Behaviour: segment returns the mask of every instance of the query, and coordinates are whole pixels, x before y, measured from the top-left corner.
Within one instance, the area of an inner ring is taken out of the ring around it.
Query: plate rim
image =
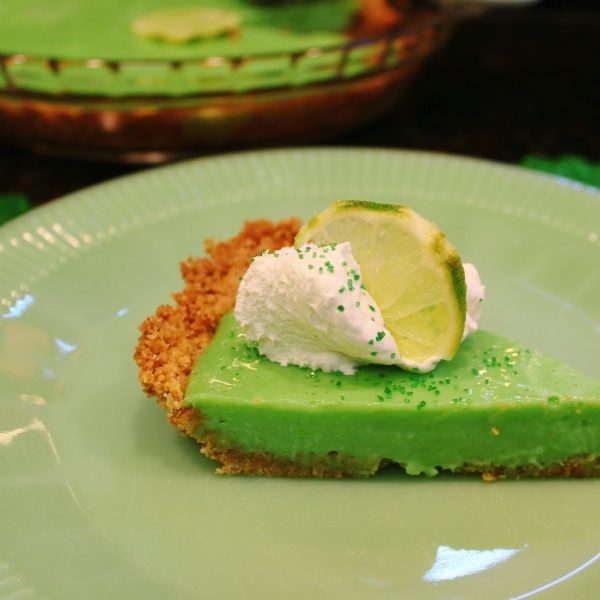
[[[239,153],[199,158],[172,165],[167,165],[137,173],[126,175],[76,191],[53,202],[61,203],[58,205],[69,209],[73,206],[77,206],[81,195],[86,195],[91,190],[101,190],[106,186],[120,185],[125,180],[148,177],[148,171],[154,173],[159,171],[186,168],[191,164],[195,164],[201,161],[223,161],[231,158],[256,154],[253,150]],[[360,153],[375,150],[385,153],[398,153],[441,158],[462,161],[466,160],[471,163],[491,165],[498,168],[530,177],[542,179],[562,185],[571,185],[570,183],[556,182],[554,177],[532,171],[526,168],[479,159],[452,155],[448,156],[443,154],[418,151],[410,151],[373,148],[338,148],[342,150],[359,151]],[[13,223],[20,222],[29,223],[29,219],[34,223],[39,222],[39,215],[52,215],[52,207],[57,205],[49,203],[10,222],[0,229],[0,235],[8,225],[8,231],[12,230]],[[338,149],[337,147],[322,147],[310,148],[301,149],[302,152],[327,151]],[[600,202],[600,192],[593,187],[594,201]],[[270,153],[279,154],[280,150],[271,150],[260,151],[261,154]],[[298,149],[283,151],[289,153],[297,153]],[[576,191],[581,191],[579,184],[576,184]],[[2,266],[2,256],[0,252],[0,266]]]

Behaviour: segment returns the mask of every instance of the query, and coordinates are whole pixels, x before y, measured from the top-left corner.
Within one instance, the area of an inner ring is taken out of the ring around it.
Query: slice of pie
[[[248,344],[232,315],[238,284],[252,257],[266,248],[273,251],[292,244],[300,222],[291,219],[275,225],[263,220],[247,224],[241,234],[222,244],[207,243],[208,258],[187,261],[181,268],[187,287],[175,296],[175,306],[163,306],[140,326],[142,333],[135,355],[144,389],[168,411],[169,420],[180,430],[200,441],[202,453],[223,464],[218,473],[303,477],[365,477],[390,463],[398,463],[410,474],[434,475],[441,470],[465,473],[478,472],[488,481],[506,476],[585,477],[600,475],[600,382],[551,359],[497,335],[479,330],[465,340],[454,358],[426,374],[409,373],[392,366],[370,365],[350,376],[279,365],[259,356],[257,350]]]

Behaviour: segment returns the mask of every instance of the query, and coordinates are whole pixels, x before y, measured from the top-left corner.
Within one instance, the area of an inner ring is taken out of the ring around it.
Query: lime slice
[[[436,225],[423,218],[409,207],[358,201],[338,201],[313,217],[299,232],[295,240],[296,248],[312,241],[317,244],[350,242],[353,256],[359,262],[365,286],[381,311],[385,325],[396,341],[401,357],[401,366],[410,370],[429,371],[442,359],[449,360],[454,356],[462,339],[466,313],[466,288],[464,271],[459,254]]]
[[[239,29],[241,22],[240,16],[235,12],[214,8],[191,7],[187,8],[173,8],[155,11],[144,15],[134,20],[131,25],[132,32],[138,36],[162,39],[166,41],[179,43],[199,38],[212,38],[225,33],[235,31]]]

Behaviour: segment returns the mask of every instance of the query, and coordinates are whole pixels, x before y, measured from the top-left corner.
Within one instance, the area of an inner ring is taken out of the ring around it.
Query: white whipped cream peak
[[[240,285],[235,308],[235,318],[244,329],[248,340],[258,342],[259,351],[273,361],[328,371],[338,371],[351,375],[359,365],[369,362],[394,364],[398,351],[394,338],[384,326],[380,310],[363,285],[360,267],[352,255],[348,242],[320,247],[310,243],[300,251],[293,248],[287,248],[255,257]]]
[[[338,371],[347,375],[353,374],[358,366],[369,363],[402,365],[406,368],[418,368],[422,373],[433,369],[440,359],[432,356],[425,364],[418,365],[402,358],[395,340],[384,324],[380,309],[362,283],[360,266],[352,255],[350,242],[320,246],[309,244],[300,249],[285,248],[273,253],[265,252],[255,258],[241,282],[237,297],[234,315],[250,342],[257,343],[259,352],[271,360],[284,365],[293,364],[327,372]],[[484,291],[475,268],[471,265],[464,265],[468,283],[475,286],[467,295],[468,314],[463,338],[476,329]]]
[[[478,329],[478,323],[482,310],[485,297],[485,287],[482,283],[478,272],[474,265],[467,263],[463,263],[463,267],[465,272],[465,280],[467,288],[466,297],[467,310],[463,335],[462,340]]]

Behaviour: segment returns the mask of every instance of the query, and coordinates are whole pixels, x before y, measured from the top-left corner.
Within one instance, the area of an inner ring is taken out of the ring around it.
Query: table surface
[[[527,154],[539,154],[551,157],[573,154],[600,163],[600,87],[596,79],[600,68],[600,9],[596,0],[547,0],[533,8],[492,11],[461,23],[449,43],[429,62],[402,101],[384,117],[359,130],[326,142],[334,145],[406,148],[460,154],[514,163]],[[0,192],[23,192],[36,206],[86,186],[142,169],[138,166],[96,163],[37,156],[29,152],[0,144]]]

